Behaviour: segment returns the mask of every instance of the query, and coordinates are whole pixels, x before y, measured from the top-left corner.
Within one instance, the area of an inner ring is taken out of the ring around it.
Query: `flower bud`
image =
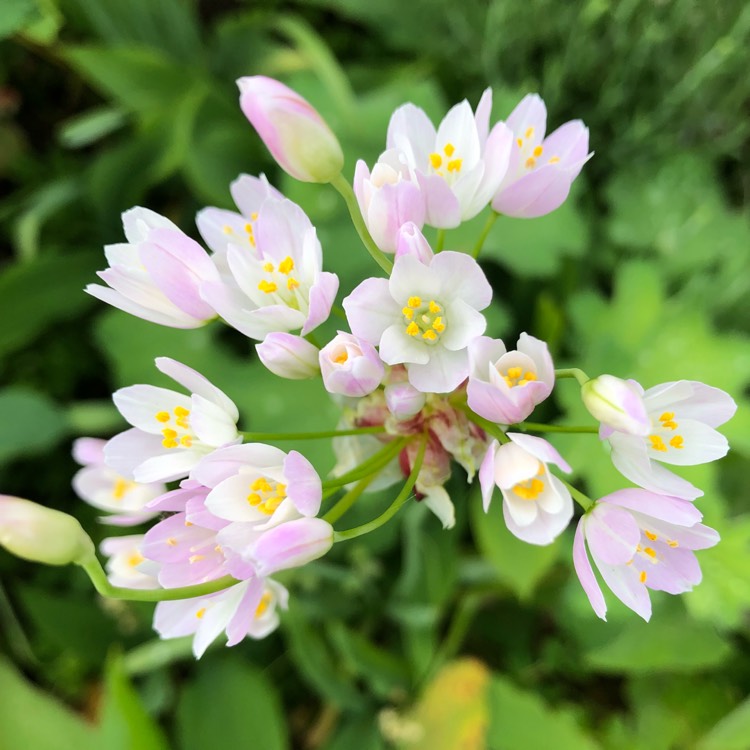
[[[387,385],[384,392],[388,409],[395,418],[399,420],[409,419],[418,413],[424,406],[426,399],[426,394],[417,390],[408,382],[404,381]]]
[[[398,233],[396,250],[395,254],[397,258],[406,255],[413,255],[419,259],[423,264],[429,264],[434,256],[432,249],[418,226],[412,222],[407,222],[401,226]]]
[[[366,341],[345,332],[338,332],[337,336],[319,352],[319,360],[325,388],[330,392],[351,397],[362,397],[371,393],[377,389],[384,375],[385,368],[374,347]]]
[[[75,518],[62,512],[39,505],[28,500],[7,496],[0,496],[0,545],[16,556],[32,561],[52,565],[79,564],[94,555],[93,543]]]
[[[342,172],[344,157],[338,140],[320,114],[304,99],[282,83],[264,76],[242,77],[237,81],[240,91],[240,106],[279,165],[291,176],[303,182],[328,183]]]
[[[590,413],[605,426],[625,433],[642,436],[648,435],[651,429],[650,420],[644,403],[640,386],[633,380],[625,380],[605,374],[588,381],[581,387],[581,396],[584,404]]]
[[[256,565],[256,573],[261,576],[266,576],[278,571],[301,566],[326,554],[333,545],[333,527],[327,522],[318,518],[302,518],[283,523],[264,532],[253,546],[251,556]]]
[[[308,379],[316,376],[319,372],[318,357],[319,349],[300,336],[281,332],[275,332],[267,335],[263,341],[255,347],[259,357],[266,368],[280,377],[290,379]]]

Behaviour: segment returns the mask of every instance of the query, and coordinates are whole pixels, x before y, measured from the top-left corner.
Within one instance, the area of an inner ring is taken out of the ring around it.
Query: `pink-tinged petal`
[[[267,177],[263,173],[258,177],[242,174],[230,184],[230,192],[236,205],[245,217],[251,218],[254,213],[258,213],[263,202],[268,198],[272,198],[276,200],[284,200],[284,195],[268,183]]]
[[[487,370],[487,365],[498,361],[507,351],[503,341],[499,339],[495,339],[485,336],[480,336],[469,345],[469,353],[472,370],[473,375],[483,375]]]
[[[147,507],[155,511],[163,512],[172,511],[178,512],[185,511],[188,501],[195,496],[200,496],[204,498],[207,493],[207,489],[198,483],[191,480],[184,480],[181,484],[179,488],[162,494],[147,504]]]
[[[292,257],[297,264],[301,259],[300,255],[308,233],[314,231],[310,220],[302,209],[297,204],[287,199],[281,201],[269,200],[264,203],[255,224],[255,234],[257,242],[257,247],[264,259],[271,260],[276,264],[287,257]]]
[[[206,244],[216,253],[225,253],[230,243],[246,242],[250,248],[245,227],[248,220],[239,213],[207,206],[196,214],[196,226]]]
[[[529,127],[534,128],[533,139],[539,141],[543,139],[546,129],[546,120],[547,114],[545,105],[539,94],[527,94],[515,108],[505,122],[516,135],[526,138],[525,134]]]
[[[423,110],[410,102],[398,108],[392,115],[388,125],[386,143],[388,149],[397,149],[404,152],[411,163],[418,168],[422,168],[428,164],[429,154],[434,148],[436,133],[435,128]]]
[[[435,141],[437,147],[439,148],[448,143],[452,144],[463,159],[465,167],[471,168],[479,161],[481,150],[479,137],[473,111],[466,99],[451,108],[443,119],[438,128]]]
[[[651,458],[667,464],[683,466],[701,464],[720,459],[727,454],[729,447],[727,439],[716,430],[701,422],[689,419],[680,419],[677,428],[671,433],[662,433],[663,441],[666,450],[662,451],[656,450],[653,446],[649,446],[649,454]]]
[[[698,421],[715,428],[732,418],[736,411],[737,405],[730,395],[721,390],[696,381],[676,381],[662,384],[647,390],[644,396],[649,411],[659,415],[662,411],[676,411],[677,419],[689,419]]]
[[[378,345],[385,330],[401,317],[400,308],[390,294],[388,280],[380,278],[368,278],[358,285],[350,295],[343,300],[343,304],[352,333],[374,345]]]
[[[142,483],[175,481],[187,477],[192,469],[201,459],[201,454],[192,450],[166,449],[170,452],[158,455],[154,455],[150,457],[141,464],[135,467],[133,474],[135,481]]]
[[[412,255],[403,255],[396,258],[390,278],[388,282],[390,295],[396,303],[405,305],[411,296],[420,296],[425,300],[438,297],[443,290],[441,282],[431,268],[422,263],[418,258]],[[400,313],[400,306],[398,319],[403,317]]]
[[[374,187],[366,218],[368,227],[378,247],[385,252],[391,253],[395,252],[400,228],[407,222],[411,222],[420,227],[424,225],[425,211],[424,199],[417,185],[409,181],[403,180],[394,184],[385,184],[378,188]]]
[[[538,380],[546,384],[551,392],[555,382],[554,365],[547,345],[547,343],[524,332],[520,334],[518,341],[517,349],[531,358],[535,364],[535,370]]]
[[[231,647],[237,644],[247,636],[252,626],[264,592],[265,585],[262,578],[254,578],[247,582],[245,590],[234,614],[226,627],[227,639],[227,646]]]
[[[698,561],[693,552],[687,549],[673,549],[657,542],[655,544],[658,560],[656,564],[646,564],[641,566],[646,574],[646,584],[649,589],[664,591],[671,594],[679,594],[689,591],[701,581],[702,575]]]
[[[698,523],[688,528],[671,528],[666,530],[662,535],[675,542],[681,547],[691,550],[709,549],[719,543],[720,539],[720,535],[716,530],[702,524]],[[656,530],[660,530],[657,525]]]
[[[497,449],[495,457],[495,465],[494,480],[496,485],[503,490],[511,490],[515,485],[528,480],[536,476],[540,470],[539,460],[512,441],[504,444]]]
[[[162,639],[182,637],[195,633],[200,623],[200,618],[196,615],[204,606],[205,597],[173,601],[163,601],[158,603],[155,609],[153,627]]]
[[[482,310],[490,304],[492,297],[492,288],[479,264],[471,257],[464,253],[445,251],[436,255],[430,265],[430,270],[434,272],[440,280],[443,288],[443,294],[449,293],[451,299],[460,299],[476,310]]]
[[[387,407],[389,411],[396,419],[401,420],[409,419],[421,411],[425,404],[426,400],[425,394],[417,390],[409,382],[401,382],[399,383],[392,383],[385,386],[384,393]]]
[[[563,168],[575,165],[577,169],[575,176],[588,158],[589,130],[581,120],[573,120],[566,123],[559,127],[546,138],[543,145],[546,158],[549,159],[555,157],[559,159],[558,165]]]
[[[483,209],[490,201],[500,186],[508,171],[514,144],[514,135],[505,123],[499,122],[493,128],[488,138],[485,151],[483,156],[484,170],[472,201],[474,215]]]
[[[217,273],[208,253],[200,244],[182,232],[161,228],[152,230],[147,241],[139,246],[139,258],[143,259],[143,253],[140,249],[144,244],[152,244],[158,246],[183,265],[198,279],[212,280],[216,278]]]
[[[147,522],[154,518],[154,513],[131,513],[127,514],[120,514],[101,516],[97,519],[99,523],[122,528],[137,526]]]
[[[511,441],[543,463],[551,463],[567,473],[571,473],[572,469],[555,448],[547,441],[541,438],[525,434],[517,433],[506,433]]]
[[[640,582],[635,566],[611,566],[600,561],[592,552],[595,563],[606,584],[618,599],[648,622],[651,616],[651,603],[646,586]]]
[[[251,486],[257,474],[246,474],[242,473],[230,477],[219,483],[206,497],[205,506],[214,516],[228,521],[246,524],[260,524],[268,520],[268,515],[249,503],[248,497],[252,491]]]
[[[486,318],[469,304],[460,299],[454,299],[446,309],[446,331],[442,334],[440,342],[444,348],[450,351],[465,351],[469,344],[484,333],[487,323]]]
[[[409,364],[407,368],[409,381],[416,389],[426,393],[447,393],[454,390],[465,380],[468,374],[468,357],[465,350],[455,352],[440,348],[434,347],[428,363],[424,364]]]
[[[423,502],[440,521],[442,525],[443,529],[452,529],[455,525],[455,507],[449,495],[443,486],[428,486],[421,489],[424,495]]]
[[[267,469],[281,469],[286,455],[280,448],[260,443],[247,443],[227,447],[214,451],[203,458],[193,471],[191,478],[207,487],[214,488],[221,482],[237,473],[245,466],[263,473]]]
[[[477,414],[493,422],[500,424],[514,424],[522,421],[531,414],[535,407],[531,391],[524,391],[520,388],[502,390],[494,385],[470,376],[467,388],[467,401],[470,408]]]
[[[322,490],[321,479],[309,461],[301,454],[292,449],[287,456],[284,462],[284,475],[287,481],[287,495],[299,513],[307,517],[315,516],[319,512],[322,496]]]
[[[196,659],[200,659],[208,647],[228,625],[238,606],[245,589],[245,585],[239,584],[211,598],[212,602],[201,619],[193,641],[193,652]]]
[[[492,201],[492,206],[495,211],[508,216],[519,218],[536,218],[550,213],[559,207],[568,197],[574,175],[559,168],[554,164],[548,164],[533,170],[518,180],[501,189]]]
[[[282,332],[276,332],[268,335],[261,344],[256,345],[255,349],[261,361],[267,369],[280,377],[297,380],[315,377],[320,372],[318,348],[300,336]]]
[[[480,147],[484,148],[486,142],[488,137],[489,129],[489,120],[492,108],[492,89],[489,87],[484,90],[476,109],[474,117],[477,134],[479,139]]]
[[[81,465],[100,464],[104,464],[104,448],[106,441],[101,439],[91,438],[77,438],[73,443],[72,450],[72,454],[75,461]]]
[[[495,457],[499,444],[497,440],[493,440],[490,444],[480,466],[478,474],[481,490],[483,502],[484,513],[488,512],[495,486]]]
[[[438,351],[437,347],[432,349],[417,337],[409,336],[406,332],[406,326],[402,323],[396,323],[385,330],[380,341],[380,357],[387,365],[394,365],[404,363],[413,363],[425,365],[430,361],[431,351]]]
[[[420,190],[425,200],[425,223],[430,226],[447,229],[457,227],[461,222],[461,204],[447,183],[442,177],[435,175],[427,176],[418,171],[416,175]]]
[[[399,230],[396,245],[395,255],[398,257],[405,255],[412,255],[417,258],[420,262],[426,265],[430,264],[434,256],[432,249],[421,231],[419,226],[412,221],[403,224]]]
[[[192,405],[191,412],[191,428],[200,442],[207,446],[220,447],[238,440],[238,435],[234,419],[217,405],[194,393],[191,401]]]
[[[253,310],[247,313],[245,319],[248,323],[244,326],[253,333],[252,337],[262,341],[269,333],[289,331],[302,328],[306,323],[303,314],[298,310],[279,304],[281,305],[271,305]]]
[[[600,587],[597,581],[586,551],[583,527],[585,519],[581,518],[576,529],[573,546],[573,560],[576,573],[583,588],[596,615],[606,621],[607,607]]]
[[[603,374],[584,383],[581,390],[581,396],[585,406],[592,415],[603,424],[621,432],[644,437],[652,431],[651,421],[642,394],[642,390],[636,381],[626,380],[607,374]],[[603,435],[608,436],[606,430]]]
[[[205,500],[209,492],[208,488],[204,488],[204,493],[200,496],[194,496],[186,503],[186,520],[197,526],[214,531],[219,531],[227,526],[227,521],[214,516],[206,507]]]
[[[108,441],[104,448],[105,459],[106,465],[112,468],[119,474],[128,479],[133,479],[134,469],[153,456],[161,453],[165,454],[170,450],[162,447],[162,437],[145,433],[137,428],[133,428],[116,435]]]
[[[309,292],[309,309],[308,316],[301,331],[301,335],[305,335],[314,329],[328,318],[339,287],[339,280],[336,274],[321,271]]]
[[[317,518],[303,518],[282,524],[266,531],[252,547],[252,558],[256,561],[258,575],[269,575],[277,571],[301,566],[326,554],[333,544],[333,528],[327,522]]]
[[[592,555],[606,565],[624,565],[632,559],[640,542],[641,534],[637,523],[632,514],[625,510],[606,503],[597,503],[591,511],[587,514],[585,524],[586,536]]]
[[[619,490],[603,497],[598,502],[607,503],[638,512],[647,516],[681,526],[692,526],[702,520],[702,514],[692,503],[684,499],[639,489],[632,488]]]
[[[166,229],[180,232],[179,228],[167,218],[149,209],[137,206],[126,211],[121,215],[124,232],[129,243],[136,244],[147,239],[152,230],[157,229]]]

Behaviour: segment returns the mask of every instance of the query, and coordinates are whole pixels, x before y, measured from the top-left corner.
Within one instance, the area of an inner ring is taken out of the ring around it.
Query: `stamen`
[[[274,267],[273,263],[269,262],[266,262],[263,266],[263,270],[268,273],[272,273],[274,271]]]
[[[453,154],[455,152],[455,148],[451,143],[447,143],[444,148],[444,152],[447,157],[450,158]]]
[[[662,439],[660,435],[650,435],[649,439],[651,443],[651,448],[656,451],[665,452],[667,451],[667,447]]]
[[[647,538],[652,541],[656,541],[658,539],[658,535],[654,533],[644,529],[644,533]]]
[[[684,449],[684,438],[679,435],[675,435],[670,439],[669,444],[672,447],[676,449]]]
[[[430,300],[429,305],[429,309],[430,313],[435,314],[439,313],[443,310],[442,309],[439,305],[432,300]]]
[[[525,166],[530,169],[534,167],[536,163],[536,161],[533,157],[529,157],[525,162]]]
[[[517,141],[519,148],[522,148],[523,146],[523,140],[522,138],[518,138]]]
[[[166,544],[171,547],[177,546],[178,542],[174,537],[170,537],[166,540]]]
[[[409,307],[413,308],[417,308],[421,306],[422,302],[421,297],[417,296],[410,296],[407,303]]]
[[[433,322],[432,327],[436,332],[442,333],[445,329],[445,325],[443,322],[442,317],[436,317]]]
[[[256,221],[258,217],[258,212],[252,212],[251,215],[251,219],[252,221]]]
[[[135,552],[130,556],[129,556],[127,561],[129,566],[134,568],[144,561],[146,559],[139,552]]]
[[[194,564],[195,562],[199,562],[204,559],[205,559],[205,555],[196,554],[189,557],[188,560],[190,564]]]
[[[647,575],[645,571],[641,571],[639,578],[640,582],[645,584],[645,583],[647,579]]]
[[[125,495],[132,487],[134,483],[119,476],[115,483],[113,490],[113,498],[116,500],[122,500]]]
[[[416,336],[419,332],[419,328],[416,323],[412,321],[406,328],[406,333],[411,336]]]
[[[207,611],[205,607],[203,607],[196,612],[196,618],[198,619],[202,619]]]
[[[539,145],[535,147],[533,151],[533,155],[534,157],[538,157],[542,155],[543,151],[543,146]]]
[[[525,135],[526,140],[527,139],[531,139],[533,137],[534,133],[535,132],[534,127],[530,127],[526,130]]]
[[[295,279],[296,278],[290,276],[287,281],[287,289],[291,291],[295,290],[294,289],[299,287],[300,285],[299,281]]]
[[[170,420],[170,416],[168,412],[164,411],[159,411],[155,416],[156,420],[162,423],[166,423]]]
[[[428,330],[423,333],[423,339],[429,340],[430,341],[434,341],[437,339],[437,335],[434,330]]]
[[[192,436],[188,435],[184,435],[180,440],[180,444],[183,446],[188,448],[192,447]]]
[[[402,313],[407,319],[411,320],[414,314],[414,310],[408,307],[404,307],[403,309],[402,307]]]
[[[548,164],[552,164],[559,163],[560,161],[560,157],[558,156],[553,156],[548,160]]]
[[[265,592],[262,596],[260,601],[256,609],[255,614],[255,618],[258,618],[262,616],[268,608],[272,601],[272,596],[269,592]]]
[[[448,172],[457,172],[461,170],[462,164],[462,159],[458,158],[452,160],[448,162],[447,167]]]
[[[332,359],[336,363],[341,364],[345,363],[348,359],[348,352],[344,349]]]
[[[437,153],[432,152],[429,156],[430,162],[433,169],[439,169],[442,164],[442,157]]]
[[[645,547],[643,550],[644,553],[653,559],[657,558],[656,557],[656,552],[653,548],[649,547]]]
[[[223,225],[222,230],[225,234],[230,235],[234,233],[234,232],[233,228],[229,225]]]
[[[262,280],[258,285],[258,289],[263,292],[267,294],[272,293],[277,291],[277,285],[273,282],[269,282],[266,280]]]
[[[294,268],[294,263],[293,259],[288,255],[284,260],[282,260],[278,267],[279,272],[287,276]]]

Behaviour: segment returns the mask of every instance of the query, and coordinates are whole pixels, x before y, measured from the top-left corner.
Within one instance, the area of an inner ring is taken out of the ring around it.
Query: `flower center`
[[[418,337],[429,343],[436,343],[447,327],[443,317],[443,308],[433,300],[425,304],[420,296],[410,296],[406,306],[402,308],[406,333],[412,337]]]
[[[462,159],[455,154],[456,149],[452,143],[448,142],[443,146],[442,153],[438,151],[432,152],[429,156],[430,166],[432,169],[433,173],[444,178],[449,182],[453,182],[462,170]]]
[[[268,479],[264,477],[259,477],[250,486],[251,491],[247,498],[247,502],[258,510],[267,515],[272,515],[281,503],[286,497],[286,485]]]
[[[507,368],[506,373],[500,372],[507,385],[511,388],[519,386],[523,386],[530,382],[538,380],[535,372],[531,370],[524,371],[522,367],[515,366]]]
[[[254,223],[258,217],[258,212],[253,212],[251,215],[251,221],[245,224],[244,228],[247,235],[247,240],[254,249],[256,246],[256,241],[254,233]],[[234,238],[238,236],[233,227],[227,224],[222,227],[222,230],[225,234]]]
[[[299,288],[300,283],[292,274],[294,267],[294,261],[290,256],[286,256],[276,267],[269,261],[263,264],[263,271],[267,274],[267,278],[263,279],[258,283],[257,288],[267,295],[279,294],[284,300],[285,304],[290,304],[290,298],[293,302],[296,296],[294,294],[295,290]],[[292,293],[291,299],[288,292]]]
[[[674,420],[675,412],[664,412],[659,418],[659,424],[661,434],[656,432],[648,436],[650,447],[653,451],[660,452],[667,452],[670,448],[677,449],[683,449],[685,442],[683,436],[676,434],[672,434],[678,427],[678,423]]]
[[[524,481],[520,482],[513,486],[512,492],[524,500],[531,501],[536,500],[540,494],[545,490],[545,483],[539,477],[544,475],[544,466],[540,461],[536,476]]]
[[[272,594],[268,591],[264,592],[258,605],[256,609],[254,617],[257,619],[261,617],[267,610],[271,604],[273,600]]]
[[[113,500],[122,501],[126,494],[136,486],[136,482],[128,480],[123,477],[118,477],[114,484],[112,492]]]
[[[171,414],[167,411],[160,411],[155,415],[155,419],[160,423],[166,425],[161,431],[163,436],[162,445],[167,448],[177,448],[179,447],[188,448],[192,447],[194,437],[189,428],[189,420],[190,410],[181,406],[174,407],[173,414]]]
[[[544,153],[544,145],[535,141],[535,127],[528,127],[522,137],[517,137],[516,141],[518,146],[521,151],[521,161],[527,170],[532,170],[537,166]],[[554,155],[546,160],[546,164],[554,164],[560,161],[559,156]]]

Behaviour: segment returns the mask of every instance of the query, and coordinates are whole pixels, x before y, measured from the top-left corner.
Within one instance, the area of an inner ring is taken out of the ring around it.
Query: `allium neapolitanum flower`
[[[706,463],[723,457],[728,452],[728,441],[715,428],[729,420],[736,412],[736,404],[726,392],[699,382],[683,380],[661,384],[645,391],[634,381],[629,381],[642,395],[642,405],[636,409],[630,402],[634,394],[630,390],[621,404],[621,411],[640,414],[641,409],[646,412],[649,428],[643,432],[640,418],[629,427],[637,434],[631,434],[604,424],[600,430],[600,438],[608,440],[612,448],[611,457],[616,468],[628,479],[647,490],[691,500],[701,496],[703,492],[687,481],[660,465],[661,463],[682,466]]]
[[[479,472],[479,479],[482,490],[484,508],[487,513],[495,486],[500,489],[503,497],[503,513],[507,527],[515,536],[531,544],[544,545],[551,544],[568,525],[573,515],[573,502],[569,491],[561,481],[550,473],[548,464],[552,464],[569,473],[571,468],[552,445],[543,439],[524,434],[508,433],[511,442],[501,445],[496,440],[491,443]]]
[[[144,535],[128,535],[124,536],[107,538],[100,543],[100,550],[108,559],[106,566],[109,581],[114,586],[137,589],[152,589],[159,588],[159,582],[153,574],[159,567],[144,558],[142,551]]]
[[[486,320],[479,311],[488,306],[492,296],[492,289],[479,265],[468,254],[446,251],[436,255],[428,264],[411,255],[397,256],[390,279],[374,278],[366,279],[343,302],[352,333],[378,347],[380,358],[388,365],[405,364],[410,384],[422,392],[445,393],[453,390],[465,379],[469,372],[467,346],[485,331]]]
[[[385,368],[373,345],[348,333],[339,331],[336,337],[319,351],[319,362],[325,388],[328,392],[353,397],[362,397],[374,391],[380,384],[384,376]]]
[[[437,130],[422,109],[410,103],[401,106],[393,113],[388,128],[386,149],[398,152],[398,159],[418,185],[424,197],[426,212],[424,222],[433,227],[451,228],[477,215],[489,202],[498,189],[507,171],[513,142],[513,133],[504,123],[498,123],[489,131],[489,120],[492,103],[492,90],[486,89],[474,114],[466,100],[454,106],[441,122]]]
[[[275,332],[267,335],[262,343],[258,344],[255,348],[260,360],[268,370],[280,377],[298,380],[315,377],[320,371],[318,348],[300,336],[282,332]]]
[[[495,423],[512,424],[520,422],[530,415],[536,406],[550,395],[555,383],[554,367],[546,343],[523,332],[519,338],[516,350],[508,352],[503,342],[486,337],[478,337],[469,346],[470,373],[467,388],[467,401],[470,408],[477,414]]]
[[[201,284],[201,294],[226,322],[250,338],[262,340],[271,332],[301,330],[302,336],[307,334],[328,318],[338,287],[338,276],[322,271],[322,252],[315,229],[301,208],[289,200],[279,200],[271,195],[262,201],[245,226],[246,243],[232,243],[215,260],[222,271],[221,278]],[[230,223],[226,229],[234,231]]]
[[[151,385],[134,385],[116,391],[112,397],[122,416],[134,427],[109,439],[105,449],[106,463],[120,474],[141,483],[164,482],[186,477],[194,466],[207,454],[219,447],[239,441],[236,423],[239,417],[237,407],[227,396],[196,371],[170,358],[161,357],[154,360],[158,369],[184,387],[191,395]]]
[[[109,287],[89,283],[85,291],[110,305],[154,323],[177,328],[196,328],[216,317],[216,311],[199,295],[201,282],[218,280],[218,273],[205,250],[169,220],[148,209],[137,207],[123,213],[122,218],[127,243],[105,246],[105,255],[110,267],[97,274]]]
[[[674,594],[689,591],[701,581],[701,571],[693,551],[711,547],[719,542],[719,533],[700,523],[703,515],[688,501],[639,489],[623,489],[601,498],[580,520],[576,532],[573,550],[573,559],[577,574],[595,612],[601,619],[606,619],[606,604],[586,553],[586,544],[605,583],[624,604],[648,621],[652,615],[648,588]]]
[[[344,163],[344,157],[337,138],[317,111],[303,98],[293,90],[276,80],[262,76],[238,78],[237,84],[240,90],[240,107],[277,162],[292,177],[305,182],[327,183],[340,174]]]
[[[567,197],[572,183],[592,154],[588,152],[589,132],[581,120],[567,122],[545,138],[547,112],[544,103],[537,94],[529,94],[517,105],[505,123],[513,132],[514,139],[509,168],[492,201],[493,209],[508,216],[524,218],[533,218],[547,214],[559,207]]]
[[[76,461],[83,466],[73,477],[72,486],[77,495],[92,506],[107,511],[110,515],[99,517],[101,522],[113,525],[124,526],[136,525],[148,520],[155,515],[155,511],[146,508],[147,504],[166,491],[164,483],[139,484],[123,476],[105,464],[104,449],[107,441],[94,438],[78,438],[73,445],[73,455]]]

